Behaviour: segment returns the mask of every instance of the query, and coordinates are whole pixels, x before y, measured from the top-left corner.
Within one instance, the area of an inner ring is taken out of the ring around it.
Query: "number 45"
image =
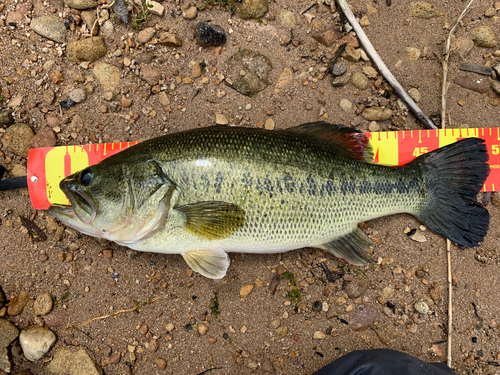
[[[423,154],[428,152],[428,148],[426,147],[422,147],[418,148],[418,147],[414,149],[413,156],[417,157]]]

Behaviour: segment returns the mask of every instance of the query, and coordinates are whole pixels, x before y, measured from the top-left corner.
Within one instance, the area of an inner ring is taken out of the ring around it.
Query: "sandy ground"
[[[26,189],[0,194],[0,284],[8,301],[25,289],[33,300],[46,291],[58,300],[49,327],[57,334],[57,342],[44,358],[31,364],[13,346],[14,371],[29,370],[34,374],[50,374],[46,366],[59,348],[85,349],[107,374],[198,374],[210,369],[210,374],[242,374],[268,371],[278,374],[310,374],[344,354],[357,349],[388,348],[400,350],[427,361],[442,362],[446,361],[447,316],[446,245],[444,238],[425,230],[426,243],[416,243],[404,234],[405,227],[418,228],[418,220],[406,214],[365,222],[363,230],[378,241],[374,262],[362,268],[348,266],[331,255],[315,249],[299,250],[280,255],[232,255],[227,277],[216,282],[192,273],[180,256],[139,253],[67,230],[57,243],[46,213],[33,211]],[[263,22],[241,20],[217,6],[200,11],[193,21],[180,16],[181,4],[164,1],[165,17],[152,16],[147,25],[176,33],[185,41],[181,48],[139,45],[126,50],[124,42],[138,38],[128,25],[115,24],[113,34],[107,37],[108,55],[100,60],[119,66],[121,79],[112,102],[104,100],[105,92],[91,71],[61,55],[45,38],[33,39],[28,25],[4,26],[0,28],[0,88],[8,87],[11,97],[22,95],[23,105],[14,109],[15,120],[29,123],[36,133],[47,126],[47,115],[61,118],[58,145],[81,144],[115,140],[130,141],[146,139],[171,132],[214,124],[216,111],[224,114],[231,124],[254,127],[272,117],[277,130],[321,119],[355,126],[366,131],[369,123],[355,112],[361,104],[382,98],[379,89],[358,90],[350,84],[343,87],[332,88],[332,76],[318,80],[335,48],[321,45],[311,52],[313,27],[300,12],[310,5],[309,1],[273,1]],[[498,267],[499,208],[490,203],[491,227],[483,244],[478,248],[462,249],[452,245],[454,307],[452,364],[459,374],[499,373],[500,345],[497,316],[500,305],[497,281]],[[369,3],[378,12],[366,15],[368,1],[351,1],[356,16],[368,15],[370,24],[363,29],[404,88],[418,87],[422,97],[419,106],[429,115],[440,113],[443,42],[448,32],[445,22],[453,24],[467,2],[438,0],[430,1],[447,15],[427,20],[409,17],[410,1],[393,0],[391,6],[380,0]],[[227,59],[242,47],[267,55],[273,64],[269,87],[251,99],[217,81],[226,70]],[[448,105],[453,128],[498,127],[499,107],[489,104],[495,93],[482,94],[451,84]],[[167,93],[171,104],[165,107],[147,84],[123,64],[125,58],[132,58],[145,51],[155,56],[150,66],[162,73],[162,90]],[[198,21],[210,21],[223,27],[229,40],[218,54],[211,48],[200,48],[193,40],[192,29]],[[485,24],[500,33],[498,19],[483,15],[494,1],[478,0],[455,35],[470,38],[472,28]],[[399,109],[394,96],[386,104],[396,110],[392,120],[378,122],[381,130],[422,129],[412,116]],[[51,8],[63,13],[57,2],[3,1],[2,19],[19,4],[28,5],[28,19],[50,13]],[[293,274],[302,297],[297,304],[287,296],[294,287],[289,280],[281,280],[273,295],[269,287],[274,274],[286,271]],[[85,101],[62,111],[58,104],[74,88],[94,88]],[[353,331],[348,324],[358,312],[375,310],[377,322],[366,330]],[[321,30],[338,25],[326,4],[309,9]],[[30,302],[21,315],[6,318],[22,329],[41,322]],[[478,64],[497,64],[493,49],[474,47],[465,60]],[[48,236],[44,242],[31,241],[18,216],[30,217]],[[190,61],[206,62],[207,85],[199,77],[171,87],[177,77],[193,76]],[[299,43],[283,45],[290,37],[290,27],[280,23],[281,10],[291,10],[296,16],[293,35]],[[285,67],[293,71],[293,82],[277,94],[273,87]],[[11,169],[15,164],[25,165],[27,160],[4,150],[0,162]],[[372,65],[365,61],[354,63],[341,60],[351,74]],[[424,300],[431,309],[426,316],[415,312],[414,303]],[[90,322],[93,318],[138,306],[137,310]],[[346,113],[339,108],[340,99],[350,99],[355,109]],[[321,263],[340,276],[335,282],[328,282]],[[43,97],[46,86],[54,90],[56,99],[48,105]],[[450,62],[450,82],[459,75],[459,61]],[[424,56],[412,62],[406,48],[418,48]],[[245,299],[240,297],[240,287],[251,284],[255,287]],[[54,85],[48,75],[61,71],[65,80]],[[47,60],[56,61],[50,73],[40,69]],[[127,109],[119,104],[123,93],[133,102]],[[109,357],[120,351],[119,362],[105,365]],[[320,301],[329,312],[312,310],[315,301]],[[79,27],[68,33],[68,40],[77,38]],[[214,314],[213,298],[217,295],[219,314]],[[22,63],[32,55],[38,56],[35,62]],[[84,77],[84,83],[74,82],[80,72]],[[201,9],[204,2],[192,2]],[[43,79],[41,87],[34,82]]]

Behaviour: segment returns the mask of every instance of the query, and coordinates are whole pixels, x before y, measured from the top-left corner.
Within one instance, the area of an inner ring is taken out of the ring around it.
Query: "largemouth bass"
[[[223,278],[230,263],[226,252],[275,253],[306,247],[321,248],[355,265],[363,265],[369,258],[373,244],[356,225],[361,222],[396,213],[410,213],[432,230],[463,246],[473,247],[483,240],[489,226],[489,213],[477,201],[477,195],[489,173],[487,150],[483,140],[474,138],[466,139],[421,156],[404,166],[395,168],[372,164],[373,154],[366,136],[350,128],[319,122],[279,131],[232,127],[208,127],[171,134],[140,143],[62,180],[60,185],[72,206],[53,206],[48,211],[65,224],[89,235],[107,239],[139,251],[181,254],[192,269],[207,277]]]

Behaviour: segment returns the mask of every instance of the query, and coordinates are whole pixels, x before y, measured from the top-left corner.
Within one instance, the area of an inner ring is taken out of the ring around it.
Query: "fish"
[[[106,239],[139,251],[173,254],[180,254],[193,270],[208,278],[221,279],[227,272],[230,261],[227,253],[281,253],[306,247],[320,248],[354,265],[360,266],[369,261],[375,245],[357,225],[362,222],[397,213],[411,213],[428,228],[462,246],[473,247],[481,243],[488,231],[489,213],[477,200],[477,195],[489,173],[488,154],[484,140],[476,138],[464,139],[423,155],[400,167],[389,167],[373,163],[373,149],[366,135],[354,129],[325,122],[313,122],[282,130],[219,126],[204,127],[170,134],[142,142],[67,177],[60,182],[60,187],[69,200],[70,205],[53,205],[48,212],[65,224],[87,235]]]

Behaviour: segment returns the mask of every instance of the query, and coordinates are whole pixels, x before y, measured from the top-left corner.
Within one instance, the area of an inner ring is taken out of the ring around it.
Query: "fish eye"
[[[80,172],[80,182],[84,185],[89,185],[91,181],[94,176],[92,169],[88,168],[87,168]]]

